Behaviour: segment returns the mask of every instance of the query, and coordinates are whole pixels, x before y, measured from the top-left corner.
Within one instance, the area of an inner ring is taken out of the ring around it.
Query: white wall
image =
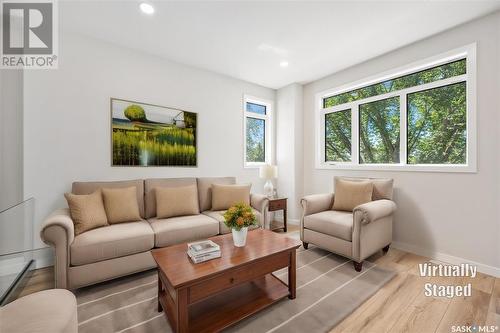
[[[23,93],[23,70],[0,70],[0,159],[1,163],[0,168],[0,211],[1,211],[21,202],[23,198]]]
[[[70,33],[63,33],[60,37],[59,70],[25,71],[25,148],[24,152],[25,196],[36,197],[35,233],[44,218],[53,210],[66,205],[63,193],[69,191],[72,182],[78,180],[113,180],[156,177],[212,176],[235,176],[241,181],[253,183],[253,191],[262,192],[262,182],[258,177],[258,169],[243,169],[243,115],[242,107],[244,94],[275,100],[275,91],[228,77],[188,67],[134,51]],[[110,97],[132,100],[178,108],[198,113],[198,168],[148,167],[111,167],[110,134]],[[34,245],[41,246],[41,241],[37,238]]]
[[[301,84],[292,84],[278,90],[276,95],[277,113],[277,118],[276,133],[277,139],[276,158],[279,175],[277,183],[278,195],[288,197],[288,218],[291,223],[298,223],[301,212],[299,202],[302,196],[303,172],[302,150],[303,142],[303,128],[302,124],[303,102],[302,96],[303,88]]]
[[[306,194],[331,191],[333,187],[333,175],[344,175],[380,177],[391,177],[395,179],[395,200],[398,205],[394,228],[394,240],[397,245],[408,250],[450,261],[459,261],[463,259],[481,264],[480,269],[498,275],[500,271],[500,216],[498,207],[500,200],[499,126],[500,57],[500,14],[497,13],[448,31],[309,84],[304,87],[304,190]],[[465,174],[413,172],[387,172],[324,170],[314,169],[314,140],[315,134],[314,113],[314,97],[316,93],[361,79],[469,44],[477,41],[477,69],[478,172]]]

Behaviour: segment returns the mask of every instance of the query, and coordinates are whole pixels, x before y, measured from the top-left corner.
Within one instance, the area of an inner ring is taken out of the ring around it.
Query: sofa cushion
[[[203,214],[186,216],[179,217],[175,217],[164,219],[153,218],[148,220],[155,234],[155,247],[164,247],[183,242],[197,240],[217,235],[219,232],[219,222]]]
[[[337,211],[330,210],[310,215],[304,217],[304,228],[308,229],[332,236],[343,239],[347,241],[352,241],[353,215],[351,212]]]
[[[357,206],[371,201],[372,197],[373,189],[373,184],[369,181],[352,181],[346,180],[339,178],[335,178],[335,196],[333,204],[333,209],[336,210],[348,211],[352,212],[355,207]]]
[[[196,178],[153,178],[151,179],[147,179],[144,181],[145,193],[144,199],[145,205],[145,215],[146,219],[152,218],[156,216],[157,212],[156,201],[156,188],[161,187],[182,187],[192,185],[197,185],[197,181]]]
[[[199,214],[199,208],[197,190],[197,185],[188,185],[190,186],[176,187],[157,187],[155,191],[156,199],[157,217],[161,219],[178,216],[195,215]]]
[[[204,177],[197,179],[198,188],[198,192],[200,207],[200,211],[205,211],[211,209],[212,201],[212,184],[221,184],[228,185],[237,183],[235,177]]]
[[[76,236],[70,248],[71,254],[71,264],[75,266],[87,264],[114,258],[125,256],[150,250],[154,247],[154,233],[151,227],[147,221],[141,221],[116,224],[95,229]]]
[[[95,182],[74,182],[72,185],[72,194],[89,194],[99,189],[106,188],[124,188],[128,187],[135,186],[137,190],[137,202],[139,207],[140,217],[144,218],[144,180],[131,180],[127,181],[117,181]]]
[[[84,232],[100,227],[108,225],[108,221],[106,215],[100,189],[91,194],[85,195],[78,195],[67,193],[65,195],[70,211],[70,215],[74,225],[74,234],[78,235]]]
[[[238,203],[250,204],[250,194],[251,184],[235,185],[230,185],[212,184],[212,206],[211,210],[217,211],[220,210],[225,210]]]
[[[225,225],[224,220],[223,214],[225,213],[225,210],[222,210],[218,211],[205,211],[202,213],[218,221],[219,223],[219,233],[221,234],[225,234],[231,232],[231,230]],[[249,231],[250,230],[256,229],[263,225],[262,216],[262,214],[258,211],[252,208],[253,212],[255,215],[257,221],[257,225],[256,225],[249,227]]]
[[[40,332],[63,333],[78,333],[77,308],[77,304],[76,299],[73,293],[64,289],[51,289],[34,293],[20,298],[0,308],[0,332],[27,333]]]
[[[138,203],[136,199],[137,195],[136,191],[138,190],[133,185],[132,187],[122,188],[102,188],[102,195],[105,209],[109,224],[128,222],[132,222],[141,220]]]

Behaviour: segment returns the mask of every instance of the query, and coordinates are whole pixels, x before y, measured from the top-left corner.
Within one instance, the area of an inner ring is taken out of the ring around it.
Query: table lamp
[[[277,178],[278,174],[278,170],[277,166],[268,164],[264,164],[266,165],[261,166],[259,171],[260,175],[260,178],[265,179],[266,179],[266,182],[264,186],[264,190],[267,197],[273,197],[273,185],[272,180],[273,178]]]

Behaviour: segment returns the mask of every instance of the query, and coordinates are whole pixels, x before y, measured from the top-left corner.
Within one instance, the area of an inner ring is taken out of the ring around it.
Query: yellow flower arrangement
[[[241,228],[248,227],[257,223],[257,221],[252,209],[250,206],[244,203],[238,203],[228,209],[223,215],[225,220],[225,224],[228,228],[237,230],[238,232]]]

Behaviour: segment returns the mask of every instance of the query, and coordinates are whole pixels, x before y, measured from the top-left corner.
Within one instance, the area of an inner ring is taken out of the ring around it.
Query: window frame
[[[243,102],[243,162],[244,168],[258,168],[263,165],[268,164],[272,164],[273,151],[272,148],[272,125],[273,103],[272,101],[248,95],[244,95]],[[264,121],[264,131],[265,129],[264,138],[265,142],[264,146],[265,158],[265,162],[247,162],[247,118],[259,119]],[[266,115],[246,111],[246,103],[250,103],[262,105],[266,107]]]
[[[315,100],[315,169],[336,169],[359,170],[390,171],[454,172],[464,172],[473,173],[477,172],[477,141],[476,118],[477,111],[476,90],[476,43],[469,45],[386,72],[358,81],[317,93]],[[407,164],[407,94],[449,85],[459,82],[466,82],[466,110],[467,114],[466,123],[467,146],[466,151],[466,164]],[[359,164],[359,105],[397,96],[400,98],[400,164]],[[328,97],[417,72],[465,58],[466,60],[467,72],[465,74],[371,97],[341,104],[323,109],[323,99]],[[351,162],[325,162],[325,114],[341,111],[351,108],[351,151],[352,157]]]

